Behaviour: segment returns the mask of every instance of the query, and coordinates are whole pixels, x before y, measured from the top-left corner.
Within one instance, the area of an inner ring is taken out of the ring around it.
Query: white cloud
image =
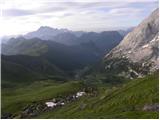
[[[74,30],[92,30],[94,31],[111,29],[116,28],[127,27],[131,26],[136,25],[154,9],[158,6],[158,0],[101,0],[101,3],[97,0],[3,0],[0,7],[3,11],[3,19],[1,16],[0,21],[0,34],[3,35],[16,34],[20,34],[28,32],[37,29],[42,25],[60,28],[68,28]],[[141,5],[140,8],[134,4]]]
[[[139,15],[143,10],[144,9],[130,8],[117,8],[110,10],[108,13],[108,15],[123,16],[128,16]]]

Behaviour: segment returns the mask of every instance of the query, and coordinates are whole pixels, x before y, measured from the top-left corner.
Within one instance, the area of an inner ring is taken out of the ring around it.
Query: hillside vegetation
[[[135,79],[128,82],[127,83],[117,87],[113,86],[108,87],[104,85],[97,85],[97,96],[84,96],[77,100],[67,104],[64,106],[55,109],[48,112],[43,112],[34,118],[158,118],[158,112],[154,110],[145,111],[143,110],[145,105],[153,105],[158,103],[158,88],[158,73],[147,76],[144,78]],[[13,114],[18,115],[25,106],[33,104],[35,102],[39,102],[43,101],[59,96],[65,96],[75,92],[83,88],[84,84],[81,82],[75,81],[67,82],[63,83],[54,81],[42,81],[40,82],[36,82],[31,85],[27,87],[19,88],[15,90],[8,89],[2,89],[2,113],[9,112]]]
[[[80,100],[71,104],[64,106],[64,107],[51,112],[45,113],[37,117],[40,118],[141,118],[145,119],[150,118],[158,118],[158,112],[154,111],[144,111],[143,109],[145,105],[153,105],[159,102],[158,91],[159,87],[158,86],[158,76],[157,72],[156,74],[148,76],[144,78],[138,79],[133,80],[126,84],[125,84],[121,87],[114,87],[111,89],[106,88],[102,87],[99,87],[99,93],[97,97],[90,98],[88,97],[81,98]]]
[[[20,87],[16,89],[14,88],[6,88],[2,89],[2,114],[5,113],[11,113],[15,115],[20,113],[20,112],[25,106],[33,104],[35,102],[39,102],[47,100],[53,98],[57,96],[61,96],[69,94],[79,90],[82,86],[83,85],[79,82],[73,81],[62,83],[64,82],[59,82],[51,80],[47,80],[45,81],[37,81],[28,86],[24,87]]]

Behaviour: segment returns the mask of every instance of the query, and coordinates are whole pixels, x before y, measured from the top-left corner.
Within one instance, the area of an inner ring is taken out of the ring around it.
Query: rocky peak
[[[145,66],[149,66],[149,70],[152,71],[154,71],[158,69],[159,52],[158,53],[159,48],[158,43],[159,45],[159,9],[156,9],[151,15],[142,21],[132,32],[128,33],[118,46],[113,49],[110,53],[105,56],[105,61],[115,59],[125,58],[126,59],[130,62],[141,64],[141,67]]]

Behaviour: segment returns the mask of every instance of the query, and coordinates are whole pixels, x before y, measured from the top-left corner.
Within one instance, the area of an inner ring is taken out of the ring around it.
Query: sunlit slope
[[[159,96],[158,93],[158,73],[151,75],[144,78],[133,80],[126,84],[122,87],[118,88],[114,87],[110,90],[111,89],[103,88],[104,89],[99,88],[99,94],[97,97],[89,98],[91,97],[82,98],[78,101],[71,104],[69,104],[59,109],[55,110],[51,112],[45,113],[37,117],[40,118],[158,118],[158,112],[152,111],[143,111],[144,106],[150,104],[148,105],[152,105],[159,102],[158,101]]]
[[[52,80],[48,81],[39,81],[35,82],[31,85],[30,86],[22,87],[16,89],[12,89],[6,88],[2,89],[2,109],[2,113],[11,113],[15,115],[15,114],[19,114],[23,109],[25,107],[28,105],[32,105],[34,101],[35,102],[45,101],[49,99],[53,99],[55,97],[60,96],[64,96],[69,94],[74,93],[83,87],[81,82],[72,81],[63,83]]]

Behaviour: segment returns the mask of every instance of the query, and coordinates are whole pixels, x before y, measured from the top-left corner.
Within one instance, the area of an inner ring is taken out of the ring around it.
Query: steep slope
[[[135,28],[136,27],[131,27],[125,30],[118,30],[119,33],[124,37],[125,36]]]
[[[91,41],[92,42],[96,45],[98,49],[102,51],[102,53],[106,53],[108,52],[114,47],[119,44],[119,43],[122,39],[122,36],[116,31],[103,31],[105,32],[98,33],[92,32],[86,33],[81,36],[78,41],[81,43],[86,43]]]
[[[25,35],[24,34],[24,38],[29,39],[38,38],[44,40],[49,40],[53,41],[67,45],[77,45],[81,43],[85,43],[91,41],[96,42],[98,46],[101,45],[100,48],[102,47],[104,50],[104,46],[107,45],[111,45],[110,47],[112,47],[112,44],[115,43],[116,46],[118,41],[119,44],[119,42],[122,38],[122,36],[116,31],[106,31],[99,33],[91,32],[77,31],[73,31],[66,29],[61,29],[53,28],[45,26],[43,26],[38,29],[38,30],[31,32],[30,32]]]
[[[37,56],[41,56],[43,57],[60,68],[68,71],[76,69],[80,69],[87,65],[92,64],[100,60],[104,53],[108,52],[119,43],[122,38],[119,33],[115,31],[111,32],[107,31],[109,32],[95,33],[91,33],[84,35],[78,38],[74,35],[71,33],[64,33],[56,35],[52,40],[42,40],[38,38],[26,39],[23,37],[14,38],[10,39],[7,43],[2,45],[2,54],[7,55],[22,55]]]
[[[98,49],[101,50],[102,53],[105,53],[109,51],[114,47],[119,44],[119,43],[122,39],[122,36],[116,31],[105,31],[100,33],[92,32],[87,32],[89,33],[84,32],[81,36],[78,37],[74,34],[77,32],[68,32],[59,34],[55,36],[50,39],[52,41],[56,41],[58,43],[64,44],[66,45],[73,46],[77,45],[76,46],[81,44],[93,42]]]
[[[54,64],[60,68],[64,70],[68,70],[68,71],[76,69],[83,68],[83,66],[88,65],[86,64],[91,64],[95,62],[99,59],[99,56],[97,56],[91,51],[83,49],[83,47],[78,49],[74,46],[68,46],[52,41],[47,41],[41,40],[37,38],[31,39],[26,40],[25,38],[20,38],[16,39],[12,39],[6,44],[2,45],[2,54],[7,55],[24,55],[33,56],[37,56],[41,57],[45,59],[51,63]]]
[[[32,83],[34,81],[42,79],[54,79],[60,80],[60,76],[61,78],[65,76],[66,76],[64,72],[58,68],[53,64],[49,62],[43,58],[39,57],[27,56],[22,55],[6,56],[2,55],[1,57],[1,61],[2,83],[2,87],[9,87],[20,84]],[[59,76],[59,79],[58,78]]]
[[[68,45],[72,46],[70,45],[74,45],[78,44],[77,38],[74,34],[69,32],[64,32],[66,33],[62,33],[55,36],[50,39],[52,41],[53,41],[63,44]]]
[[[48,48],[48,47],[45,41],[40,40],[42,39],[35,38],[28,40],[23,37],[19,37],[17,38],[11,38],[6,44],[2,44],[2,54],[9,55],[18,55],[16,54],[25,55],[38,56],[47,52]]]
[[[110,68],[114,69],[113,68],[117,69],[119,65],[125,64],[126,71],[132,72],[135,76],[140,76],[144,74],[144,70],[146,74],[147,73],[156,71],[158,68],[159,52],[158,54],[159,46],[158,47],[159,39],[159,9],[156,9],[154,12],[139,25],[123,39],[119,45],[113,49],[110,53],[105,56],[106,70],[109,70]],[[121,67],[121,73],[124,71],[123,67]],[[108,61],[113,61],[111,62]]]
[[[40,79],[39,76],[38,76],[32,71],[31,71],[23,66],[12,62],[10,62],[3,60],[3,59],[2,57],[1,64],[2,64],[1,67],[1,88],[10,88],[18,86],[19,84],[23,85],[21,84],[31,83],[35,80],[38,79],[36,80]]]

